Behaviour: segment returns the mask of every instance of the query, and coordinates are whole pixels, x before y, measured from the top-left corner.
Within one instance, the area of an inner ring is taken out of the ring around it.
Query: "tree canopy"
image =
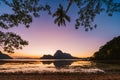
[[[120,36],[119,36],[117,37],[116,37],[110,41],[108,42],[103,46],[99,49],[99,51],[94,53],[93,58],[93,59],[98,60],[120,60]]]
[[[14,12],[10,13],[4,13],[0,12],[0,30],[3,29],[8,29],[16,26],[20,26],[18,25],[21,24],[25,25],[26,28],[30,27],[30,23],[32,23],[33,19],[33,17],[39,17],[41,13],[41,12],[46,11],[48,12],[48,14],[54,17],[55,17],[54,22],[56,24],[59,26],[64,26],[66,25],[66,21],[70,22],[71,20],[71,16],[68,15],[69,12],[68,12],[73,4],[74,4],[77,6],[76,8],[78,16],[77,17],[75,21],[75,28],[77,29],[80,27],[84,27],[85,29],[85,31],[92,30],[92,29],[97,27],[97,24],[93,24],[95,17],[101,13],[102,12],[104,12],[109,15],[107,16],[112,16],[114,12],[120,12],[120,2],[116,0],[60,0],[63,1],[67,1],[67,3],[66,7],[62,7],[64,6],[63,4],[59,2],[59,5],[55,7],[52,7],[52,4],[48,2],[50,1],[48,0],[46,4],[42,4],[42,0],[1,0],[0,3],[0,7],[2,3],[9,7]],[[0,46],[6,51],[12,53],[10,52],[14,52],[14,49],[22,49],[22,46],[28,45],[28,42],[24,40],[18,35],[12,32],[6,32],[0,31]],[[56,9],[52,13],[51,9]]]

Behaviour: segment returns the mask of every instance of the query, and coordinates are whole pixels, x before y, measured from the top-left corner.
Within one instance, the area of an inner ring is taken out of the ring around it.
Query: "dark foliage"
[[[60,14],[55,16],[58,18],[56,18],[55,21],[56,24],[57,22],[59,26],[66,25],[65,22],[66,24],[65,20],[62,19],[64,18],[65,19],[65,15],[63,18],[63,15],[62,14],[66,15],[67,16],[68,16],[68,20],[67,18],[66,21],[70,22],[70,15],[69,17],[68,15],[68,11],[69,11],[71,6],[73,5],[71,4],[76,4],[77,8],[75,9],[78,10],[78,17],[76,19],[75,28],[78,29],[80,28],[78,27],[82,27],[81,26],[85,28],[85,31],[91,30],[97,27],[97,24],[93,24],[95,17],[100,14],[100,13],[104,11],[105,12],[107,12],[105,13],[109,15],[107,16],[112,16],[114,12],[120,12],[120,3],[119,1],[111,0],[67,0],[68,2],[68,6],[67,4],[66,9],[63,9],[63,7],[60,8],[60,6],[59,7],[55,13],[53,12],[54,14],[52,15],[56,14]],[[62,5],[60,3],[61,7]],[[57,19],[57,21],[56,23],[56,19]]]
[[[0,15],[0,27],[5,28],[3,29],[7,29],[11,27],[18,26],[19,24],[23,24],[24,25],[28,28],[30,25],[30,24],[32,21],[33,20],[32,17],[38,17],[40,16],[40,12],[43,11],[49,11],[50,14],[50,10],[49,10],[50,8],[48,4],[47,6],[47,4],[43,6],[39,4],[39,0],[11,0],[13,1],[6,0],[2,0],[0,1],[10,7],[10,10],[11,8],[13,12],[12,14],[8,13],[3,13],[5,14]]]
[[[66,12],[63,10],[63,6],[61,5],[59,5],[59,7],[55,13],[54,12],[53,17],[57,17],[56,18],[54,21],[55,25],[57,22],[58,26],[62,26],[62,25],[66,26],[66,22],[64,21],[66,21],[70,22],[70,18],[67,14],[66,16]]]
[[[105,60],[103,59],[108,60],[120,60],[120,36],[117,37],[108,42],[103,46],[100,48],[98,52],[94,53],[93,59],[98,60]]]
[[[1,46],[4,50],[5,51],[9,53],[14,53],[14,49],[22,49],[23,46],[28,45],[28,42],[24,40],[18,35],[16,35],[16,34],[11,32],[7,32],[5,33],[0,31],[0,48]]]
[[[59,26],[64,26],[66,25],[66,21],[70,22],[71,20],[71,16],[68,15],[68,13],[70,9],[70,8],[74,3],[77,6],[75,10],[79,10],[77,12],[78,15],[75,21],[75,28],[77,29],[81,26],[83,26],[85,29],[85,31],[92,30],[92,29],[97,27],[97,24],[93,24],[95,17],[101,13],[101,12],[105,11],[108,15],[108,16],[112,16],[114,12],[120,12],[120,2],[113,0],[62,0],[67,2],[68,3],[66,7],[59,3],[59,6],[55,6],[57,7],[57,10],[52,12],[51,11],[52,6],[49,2],[45,4],[43,4],[42,5],[41,0],[1,0],[0,2],[0,6],[2,4],[4,4],[9,7],[14,12],[10,13],[5,12],[7,13],[0,14],[0,28],[4,29],[8,29],[17,26],[19,26],[19,24],[23,24],[27,28],[29,27],[33,20],[33,17],[39,17],[41,12],[46,11],[49,13],[47,14],[52,14],[53,18],[54,16],[55,18],[54,22]],[[2,36],[4,36],[4,37],[9,35],[10,36],[5,38],[9,38],[4,40],[5,42],[0,42],[0,44],[4,49],[5,51],[9,52],[13,52],[15,48],[16,49],[20,49],[22,46],[27,45],[26,41],[22,40],[19,35],[15,35],[17,34],[9,32],[8,33],[0,32],[0,38],[2,41]],[[6,43],[10,45],[8,46],[5,45]],[[14,34],[14,38],[12,40],[12,37]],[[22,45],[20,42],[21,40],[23,43]],[[10,37],[10,41],[6,41],[5,40],[9,40]],[[16,42],[15,43],[12,41],[13,40]],[[17,40],[14,39],[18,39],[18,41],[15,41]],[[11,34],[13,34],[13,35],[11,37]],[[54,6],[53,9],[55,9]],[[25,45],[24,43],[25,41]],[[16,45],[17,43],[17,47]]]
[[[0,28],[4,29],[8,29],[16,26],[20,26],[18,25],[21,24],[25,25],[26,28],[28,28],[33,19],[32,17],[39,17],[40,15],[39,13],[42,11],[48,11],[50,15],[50,13],[49,9],[50,9],[49,5],[45,5],[43,6],[38,4],[39,2],[39,0],[11,0],[13,1],[5,0],[1,0],[1,3],[3,3],[10,7],[11,10],[12,8],[13,13],[7,13],[7,12],[3,14],[0,15]],[[5,32],[7,33],[0,31],[0,46],[5,50],[3,51],[7,51],[9,53],[13,53],[15,49],[22,49],[23,46],[28,45],[28,42],[24,40],[18,35],[12,32]]]

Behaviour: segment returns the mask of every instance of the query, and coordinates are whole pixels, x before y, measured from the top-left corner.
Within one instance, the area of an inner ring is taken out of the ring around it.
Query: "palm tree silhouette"
[[[58,26],[62,26],[62,25],[66,26],[66,21],[70,22],[70,17],[65,13],[67,12],[63,10],[63,6],[61,5],[59,5],[59,7],[55,13],[54,12],[53,17],[57,17],[56,18],[54,21],[55,24],[58,24]]]

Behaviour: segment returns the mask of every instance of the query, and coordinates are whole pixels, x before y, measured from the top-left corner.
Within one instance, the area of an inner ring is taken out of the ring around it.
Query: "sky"
[[[77,16],[74,4],[69,11],[69,15],[71,16],[71,23],[67,23],[66,27],[64,26],[59,27],[55,24],[54,23],[54,18],[46,13],[47,12],[42,12],[40,18],[35,18],[28,29],[23,26],[25,25],[20,25],[17,27],[12,28],[6,31],[10,31],[14,32],[19,35],[25,40],[29,41],[29,45],[22,48],[24,49],[20,50],[15,50],[15,53],[13,54],[9,54],[10,56],[15,57],[32,57],[38,58],[45,54],[49,54],[54,55],[54,54],[56,51],[57,50],[61,50],[64,52],[69,53],[74,56],[79,57],[89,57],[93,55],[94,53],[94,52],[98,51],[101,46],[102,46],[107,42],[116,37],[120,35],[120,13],[115,13],[112,17],[108,17],[107,14],[103,13],[102,13],[95,18],[95,22],[98,26],[97,28],[92,30],[93,31],[87,31],[89,32],[84,31],[84,27],[80,27],[77,31],[74,26],[75,25],[75,21],[74,21]],[[50,3],[56,8],[57,2],[56,2],[53,0],[54,2],[51,1]],[[3,10],[3,9],[7,7],[3,6],[2,8],[2,12],[6,12],[8,10]],[[0,29],[0,30],[4,30],[2,29]],[[44,1],[46,0],[42,0]],[[62,3],[64,4],[66,3]],[[63,5],[65,6],[67,5]],[[8,11],[9,13],[9,10]]]

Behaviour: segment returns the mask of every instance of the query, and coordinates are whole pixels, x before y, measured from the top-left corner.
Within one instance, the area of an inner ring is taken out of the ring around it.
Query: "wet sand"
[[[111,73],[113,74],[107,73],[86,73],[88,74],[84,73],[42,73],[44,74],[39,73],[35,74],[37,73],[28,73],[30,74],[22,73],[17,74],[19,73],[15,74],[7,73],[0,73],[0,80],[120,80],[120,73]]]

